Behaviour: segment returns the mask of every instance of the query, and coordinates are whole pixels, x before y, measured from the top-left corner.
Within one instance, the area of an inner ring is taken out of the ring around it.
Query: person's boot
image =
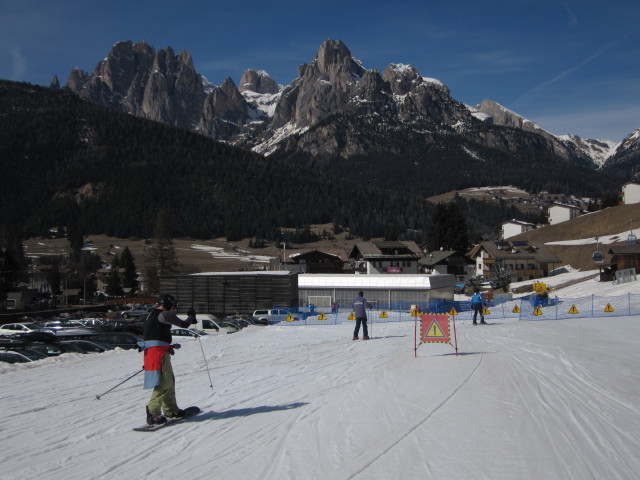
[[[147,420],[147,424],[152,425],[157,425],[166,423],[167,421],[166,417],[161,414],[153,415],[155,414],[150,413],[150,412],[147,405],[146,408]]]
[[[363,340],[368,340],[371,338],[369,336],[365,335],[363,338]]]
[[[165,416],[168,418],[175,419],[184,418],[185,414],[185,411],[181,409],[178,409],[177,413],[166,414]]]
[[[359,340],[359,337],[358,336],[354,336],[353,339],[354,341]]]

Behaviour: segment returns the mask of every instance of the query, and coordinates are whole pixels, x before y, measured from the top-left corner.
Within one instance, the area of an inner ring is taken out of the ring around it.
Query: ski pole
[[[210,386],[213,391],[213,387],[210,373],[205,354],[204,349],[201,342],[200,337],[200,335],[198,335],[197,338],[202,352],[205,365],[208,375],[210,382]]]
[[[142,369],[138,371],[132,375],[116,385],[110,389],[99,395],[96,395],[96,400],[100,400],[101,397],[110,392],[119,386],[123,384],[132,378],[140,373],[145,369],[143,367]]]

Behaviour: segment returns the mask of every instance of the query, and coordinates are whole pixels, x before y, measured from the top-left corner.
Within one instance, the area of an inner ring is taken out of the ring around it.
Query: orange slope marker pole
[[[458,355],[458,351],[457,338],[455,320],[455,315],[451,315],[452,319],[454,335],[454,340],[455,346],[454,346],[456,354],[457,357]]]
[[[417,316],[414,316],[414,358],[417,358]]]

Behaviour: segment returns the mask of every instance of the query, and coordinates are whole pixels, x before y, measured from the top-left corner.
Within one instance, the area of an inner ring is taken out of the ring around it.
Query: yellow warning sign
[[[512,311],[512,313],[520,313],[520,309],[518,305],[515,305]]]
[[[426,332],[425,336],[431,338],[443,338],[446,336],[445,334],[438,323],[434,319]]]
[[[578,310],[574,303],[574,305],[569,309],[568,313],[572,314],[576,314],[580,312]]]
[[[543,313],[540,307],[536,307],[533,313],[534,316],[538,316],[543,314]]]
[[[380,315],[379,318],[388,318],[388,314],[383,310]]]
[[[296,320],[295,319],[291,313],[290,313],[286,319],[287,322],[291,322]]]
[[[325,313],[321,313],[318,317],[318,320],[327,320],[327,315],[326,317]]]
[[[483,311],[483,315],[490,315],[490,313],[489,309],[485,306]]]
[[[458,313],[455,308],[455,307],[452,306],[452,307],[448,314],[451,315],[458,315]]]
[[[352,311],[348,317],[348,320],[354,320],[356,319],[354,311],[353,313]]]
[[[608,303],[604,310],[604,312],[614,312],[614,310],[612,306]]]

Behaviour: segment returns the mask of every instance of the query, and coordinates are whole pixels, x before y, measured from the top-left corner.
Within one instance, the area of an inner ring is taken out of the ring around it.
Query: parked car
[[[76,339],[87,338],[91,336],[96,334],[96,331],[92,329],[84,327],[79,328],[65,328],[57,330],[52,330],[55,334],[57,338],[72,339]]]
[[[208,334],[225,334],[234,333],[238,330],[236,327],[227,325],[222,325],[219,319],[212,315],[208,314],[196,314],[196,318],[199,324],[194,327],[199,327],[203,330],[206,330]],[[178,317],[183,320],[187,320],[187,315],[182,314],[178,314]]]
[[[120,314],[124,319],[139,317],[145,317],[149,314],[150,308],[144,305],[140,306],[135,306],[131,309],[122,311]]]
[[[79,346],[74,344],[69,341],[65,341],[61,342],[54,344],[64,352],[62,353],[79,353],[84,354],[88,353],[87,351]]]
[[[40,360],[48,357],[47,355],[38,351],[31,349],[27,347],[19,347],[17,346],[12,348],[5,351],[11,351],[16,352],[28,358],[32,361]]]
[[[65,320],[61,321],[53,321],[45,322],[42,328],[53,330],[59,330],[67,328],[83,328],[84,326],[83,324],[77,321],[69,320]]]
[[[268,323],[262,322],[258,322],[255,318],[250,315],[242,314],[235,314],[237,315],[231,315],[227,316],[224,320],[229,320],[236,323],[240,324],[243,328],[251,325],[264,325]]]
[[[189,329],[179,328],[174,328],[170,330],[172,337],[187,337],[196,338],[202,335],[208,335],[204,330],[197,331]]]
[[[58,339],[53,331],[47,330],[40,330],[38,331],[20,332],[12,334],[7,338],[24,343],[25,342],[56,342]]]
[[[82,324],[84,327],[92,329],[99,332],[106,331],[110,331],[111,329],[109,323],[105,320],[97,318],[84,318],[78,321],[78,322]]]
[[[286,320],[291,314],[294,320],[300,320],[300,316],[296,313],[286,309],[280,308],[282,309],[266,309],[258,310],[254,311],[253,316],[256,320],[260,322],[275,323]]]
[[[129,332],[101,332],[93,335],[88,339],[92,341],[97,341],[109,344],[115,347],[118,347],[124,349],[131,349],[138,348],[137,342],[142,339],[139,336]]]
[[[221,322],[232,325],[239,329],[242,329],[250,325],[250,323],[236,315],[229,315],[231,316],[226,316]]]
[[[107,323],[108,331],[123,332],[127,332],[132,333],[138,335],[142,335],[144,330],[144,320],[137,318],[132,320],[112,320]]]
[[[35,342],[33,343],[28,343],[26,346],[28,349],[37,351],[49,357],[54,356],[58,356],[66,351],[56,343],[47,343]]]
[[[115,350],[114,346],[98,341],[90,340],[74,339],[76,340],[65,340],[59,343],[63,345],[69,344],[74,345],[79,347],[87,353],[100,353],[111,350]]]
[[[14,334],[20,332],[30,332],[39,330],[43,328],[41,325],[34,323],[11,323],[0,326],[0,335],[9,335]]]
[[[15,351],[0,351],[0,362],[11,363],[9,364],[22,363],[27,363],[32,361],[31,359]]]

